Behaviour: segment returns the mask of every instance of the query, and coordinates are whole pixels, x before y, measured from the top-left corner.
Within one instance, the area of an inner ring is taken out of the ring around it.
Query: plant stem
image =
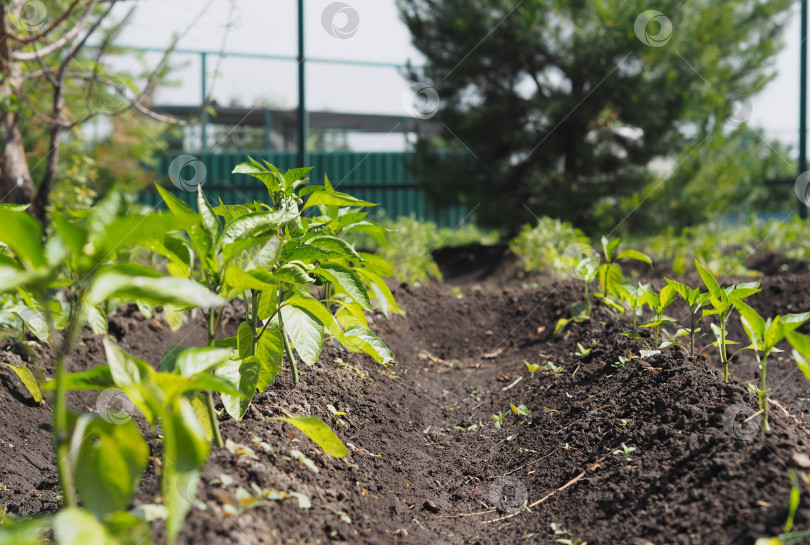
[[[54,411],[54,441],[57,459],[58,472],[66,507],[76,507],[75,488],[69,462],[70,446],[68,440],[69,436],[68,429],[68,416],[66,404],[66,398],[65,381],[66,373],[63,353],[58,349],[56,360],[56,395]]]
[[[80,316],[78,309],[83,298],[82,294],[72,297],[68,324],[60,347],[53,342],[53,336],[52,318],[48,310],[46,318],[49,328],[50,343],[56,353],[54,422],[53,431],[53,437],[57,460],[57,469],[65,501],[66,507],[75,507],[77,503],[75,487],[70,466],[70,446],[69,439],[71,435],[68,425],[68,411],[66,401],[67,392],[65,386],[66,374],[65,358],[70,354],[75,343],[75,339]],[[45,300],[43,293],[39,300]]]
[[[762,435],[766,434],[770,429],[768,421],[769,411],[769,404],[768,393],[766,387],[766,369],[768,354],[767,350],[763,356],[762,360],[760,364],[761,370],[761,408],[763,412],[762,427]]]
[[[720,344],[721,360],[723,364],[724,368],[724,383],[728,383],[729,379],[729,374],[728,370],[729,364],[727,357],[726,351],[725,336],[726,332],[725,325],[727,317],[724,314],[721,318],[721,339]]]
[[[215,444],[218,448],[222,448],[224,445],[218,420],[214,402],[212,391],[206,391],[207,405],[207,410]]]
[[[256,351],[257,334],[258,326],[258,305],[259,295],[256,290],[251,290],[251,312],[252,314],[250,324],[252,333],[251,348],[251,355],[255,355]]]
[[[690,325],[690,356],[694,356],[695,337],[695,333],[696,321],[695,322],[696,311],[692,311],[690,310],[690,314],[691,318]]]
[[[206,407],[215,445],[221,449],[224,445],[218,420],[212,391],[205,391],[204,394],[206,398]],[[219,315],[218,319],[215,318],[215,310],[209,311],[207,323],[208,343],[209,347],[214,345],[217,331],[224,312],[224,306]]]

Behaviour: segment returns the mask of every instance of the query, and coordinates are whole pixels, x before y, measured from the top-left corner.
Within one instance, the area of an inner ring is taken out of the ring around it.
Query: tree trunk
[[[0,3],[0,148],[2,149],[0,157],[0,202],[5,202],[19,204],[30,204],[34,197],[34,188],[27,161],[21,133],[18,124],[18,117],[12,105],[15,100],[13,83],[20,80],[15,77],[9,54],[9,39],[6,33],[8,6],[4,3]]]

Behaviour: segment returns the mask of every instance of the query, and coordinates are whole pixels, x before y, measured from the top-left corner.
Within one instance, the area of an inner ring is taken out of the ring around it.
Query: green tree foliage
[[[663,172],[631,196],[617,199],[620,218],[627,218],[622,228],[636,232],[656,232],[664,225],[678,229],[720,219],[731,211],[764,210],[781,210],[787,208],[792,200],[793,187],[764,186],[763,182],[768,179],[789,179],[795,176],[795,164],[789,159],[790,153],[783,144],[766,140],[765,136],[743,126],[727,134],[715,134],[703,146],[690,145],[677,160],[672,172]],[[608,203],[595,214],[602,219],[603,226],[610,228],[615,224],[616,211],[615,203]]]
[[[666,0],[655,5],[657,17],[644,2],[619,0],[561,1],[527,0],[400,0],[401,14],[427,64],[422,70],[412,70],[411,77],[434,88],[441,100],[436,119],[446,127],[441,141],[420,139],[418,167],[430,192],[440,201],[460,200],[476,208],[477,219],[486,226],[504,227],[512,232],[531,219],[530,212],[565,218],[584,228],[595,229],[593,211],[615,206],[616,200],[633,194],[652,182],[648,166],[656,158],[675,156],[688,145],[704,144],[736,122],[738,104],[758,92],[774,75],[769,63],[781,45],[777,37],[786,23],[789,0],[716,2]],[[439,161],[436,151],[450,147],[469,154],[456,160]]]

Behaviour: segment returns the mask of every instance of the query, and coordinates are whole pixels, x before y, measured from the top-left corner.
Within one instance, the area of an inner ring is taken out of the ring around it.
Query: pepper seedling
[[[676,290],[669,284],[663,287],[661,291],[657,293],[648,285],[643,288],[643,293],[640,300],[649,307],[653,314],[652,319],[641,327],[653,328],[653,344],[651,349],[662,349],[677,344],[673,341],[666,341],[659,344],[659,340],[662,327],[670,325],[675,325],[676,322],[671,318],[665,315],[664,312],[674,301],[676,296]]]
[[[696,341],[703,337],[701,334],[696,340],[696,335],[702,331],[697,326],[703,316],[697,316],[701,309],[709,303],[710,294],[707,292],[701,292],[699,288],[693,288],[677,281],[666,279],[667,283],[672,286],[675,291],[686,303],[689,309],[690,320],[688,328],[683,329],[689,335],[690,343],[689,355],[693,356]]]
[[[709,296],[708,301],[714,308],[703,310],[703,317],[717,314],[719,323],[711,326],[717,340],[718,346],[723,367],[724,382],[728,384],[728,367],[730,359],[727,350],[727,344],[733,344],[728,341],[726,325],[735,307],[732,303],[731,298],[740,301],[760,291],[758,282],[745,283],[721,288],[712,274],[695,259],[695,263],[697,270],[708,290]]]
[[[743,326],[751,342],[750,346],[743,348],[753,350],[760,369],[760,387],[755,390],[759,400],[759,407],[762,412],[762,434],[767,433],[770,429],[768,421],[769,409],[768,404],[769,390],[766,384],[767,361],[771,353],[780,351],[776,346],[786,335],[800,326],[810,318],[810,313],[796,314],[789,314],[772,318],[764,319],[751,306],[731,296],[730,301],[740,314]]]

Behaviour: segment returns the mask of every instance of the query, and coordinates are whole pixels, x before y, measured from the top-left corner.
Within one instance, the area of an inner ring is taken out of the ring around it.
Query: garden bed
[[[644,348],[639,341],[622,336],[628,325],[600,307],[586,323],[572,324],[560,337],[551,336],[556,322],[581,295],[581,286],[572,280],[525,291],[516,281],[500,287],[452,290],[449,285],[401,286],[394,293],[407,314],[387,320],[377,314],[374,326],[397,355],[399,364],[389,373],[367,358],[328,344],[323,357],[293,388],[287,375],[258,398],[242,422],[222,421],[223,438],[250,448],[215,449],[204,470],[196,504],[181,535],[182,543],[479,543],[483,544],[552,543],[555,539],[586,540],[589,544],[636,543],[748,543],[783,531],[791,491],[788,468],[802,475],[810,469],[810,438],[801,415],[810,387],[788,355],[773,358],[769,374],[774,399],[788,407],[772,409],[772,432],[763,439],[755,422],[733,424],[733,415],[746,407],[751,415],[758,401],[743,383],[758,378],[753,358],[731,367],[736,379],[724,385],[714,351],[702,358],[688,358],[676,349],[614,367],[619,358]],[[56,509],[58,485],[51,457],[50,410],[33,403],[14,375],[2,369],[0,507],[13,514],[27,515]],[[144,318],[132,307],[111,319],[111,332],[125,350],[155,362],[169,345],[205,342],[205,330],[194,320],[175,334],[162,322]],[[280,414],[279,407],[328,420],[352,452],[346,460],[331,459],[292,427],[276,422],[253,426],[263,418]],[[763,278],[763,292],[748,299],[752,306],[769,315],[809,309],[808,274]],[[71,372],[104,363],[101,341],[89,333],[69,365]],[[160,488],[151,468],[136,503],[153,503]],[[8,340],[2,358],[15,364],[25,351]],[[95,395],[72,397],[73,406],[95,408]],[[802,505],[795,519],[798,530],[810,526],[808,512]],[[555,365],[530,377],[524,362]],[[298,461],[293,449],[306,455],[319,473]],[[225,319],[224,334],[233,334],[238,323]],[[253,507],[257,487],[269,495]],[[510,405],[532,411],[527,415],[513,414]],[[498,429],[491,415],[506,414]],[[327,404],[346,414],[333,418]]]

